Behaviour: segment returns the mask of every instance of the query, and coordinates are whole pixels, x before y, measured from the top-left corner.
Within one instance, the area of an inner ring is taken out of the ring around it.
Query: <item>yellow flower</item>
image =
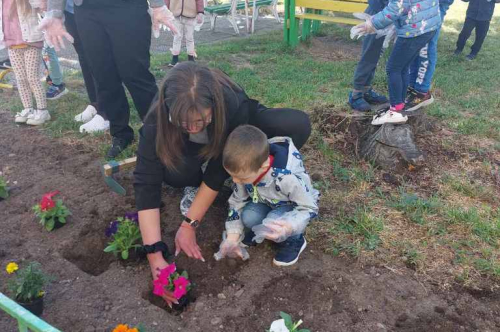
[[[118,324],[120,325],[117,325],[115,329],[114,328],[113,332],[128,332],[129,330],[128,325],[122,324]]]
[[[38,293],[38,297],[43,297],[45,294],[45,292],[43,291],[41,291]]]
[[[15,262],[9,262],[11,263],[7,264],[6,269],[7,273],[10,274],[14,273],[15,271],[19,269],[19,268],[18,264],[14,263]]]

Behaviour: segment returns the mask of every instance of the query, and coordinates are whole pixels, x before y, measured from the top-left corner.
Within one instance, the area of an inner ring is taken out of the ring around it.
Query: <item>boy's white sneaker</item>
[[[26,122],[28,125],[32,125],[36,126],[44,124],[45,122],[50,120],[51,118],[50,113],[46,110],[35,110],[33,114],[30,116]]]
[[[371,124],[377,126],[382,125],[388,123],[396,124],[401,123],[406,123],[408,119],[408,117],[404,115],[399,112],[395,111],[389,109],[389,110],[374,116],[372,121]]]
[[[74,118],[76,122],[81,122],[86,123],[93,119],[93,118],[97,113],[97,111],[94,106],[90,105],[88,105],[85,110],[81,113],[75,116],[75,118]]]
[[[97,114],[88,122],[87,123],[80,126],[79,131],[82,133],[92,133],[104,131],[108,130],[110,128],[110,124],[109,121],[107,121],[101,116]]]
[[[34,111],[32,108],[28,108],[26,109],[25,109],[20,112],[16,113],[15,118],[15,123],[26,123],[29,117],[33,115]]]

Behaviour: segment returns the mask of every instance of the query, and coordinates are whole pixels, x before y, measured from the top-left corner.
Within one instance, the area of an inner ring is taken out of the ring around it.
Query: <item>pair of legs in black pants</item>
[[[461,32],[460,32],[457,43],[457,52],[463,51],[464,47],[474,28],[476,29],[476,36],[475,41],[471,48],[471,52],[470,54],[474,56],[478,54],[487,35],[490,25],[490,21],[480,21],[467,17]]]
[[[125,1],[121,0],[85,0],[81,6],[75,6],[75,17],[81,41],[93,75],[97,83],[98,103],[110,122],[110,131],[112,136],[128,142],[132,141],[135,134],[129,125],[130,109],[123,85],[128,89],[141,119],[145,117],[152,101],[158,91],[154,77],[150,72],[151,17],[148,13],[148,0]]]
[[[65,26],[68,32],[74,39],[73,45],[78,57],[84,81],[88,97],[91,105],[95,107],[99,115],[106,119],[104,112],[98,107],[97,91],[96,87],[97,85],[94,78],[89,65],[88,60],[85,54],[80,36],[78,30],[75,19],[74,14],[65,11]]]
[[[269,138],[281,136],[285,136],[290,137],[293,141],[295,146],[299,149],[305,144],[311,133],[311,126],[308,115],[301,111],[283,108],[279,109],[266,109],[262,108],[255,113],[251,118],[249,124],[257,127],[263,131]],[[164,182],[170,186],[180,188],[188,186],[198,187],[202,181],[203,175],[201,167],[205,161],[199,157],[199,151],[204,145],[198,144],[191,142],[186,142],[185,149],[184,162],[183,166],[179,172],[171,172],[165,169],[164,176]]]

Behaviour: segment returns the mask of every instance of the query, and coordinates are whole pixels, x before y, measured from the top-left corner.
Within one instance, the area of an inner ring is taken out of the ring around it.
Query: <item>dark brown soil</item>
[[[130,175],[120,177],[129,191],[128,196],[122,197],[109,191],[100,175],[98,155],[81,145],[64,145],[59,141],[47,138],[41,129],[14,125],[11,114],[0,110],[0,169],[11,182],[16,181],[19,187],[8,200],[0,202],[0,264],[3,268],[10,261],[37,260],[56,280],[48,287],[43,318],[63,331],[108,331],[119,323],[135,324],[142,323],[151,331],[233,331],[244,332],[265,331],[273,320],[279,318],[279,311],[284,311],[304,321],[303,327],[315,332],[346,331],[500,331],[500,298],[491,292],[471,293],[458,288],[444,293],[428,283],[415,279],[413,270],[396,270],[375,266],[362,266],[356,262],[323,254],[312,242],[297,265],[289,268],[275,268],[271,263],[273,255],[271,245],[262,245],[250,250],[251,259],[247,262],[229,261],[215,262],[211,255],[217,250],[226,213],[225,200],[228,194],[224,192],[210,211],[198,232],[206,263],[190,260],[182,254],[175,262],[187,270],[197,286],[194,292],[196,300],[185,312],[179,315],[165,311],[159,302],[150,303],[150,271],[145,261],[123,264],[117,259],[101,252],[105,245],[104,229],[110,221],[134,209]],[[35,220],[31,208],[44,193],[53,190],[61,190],[60,196],[73,213],[66,226],[51,233],[46,232]],[[179,219],[180,190],[165,188],[164,199],[166,206],[162,213],[163,237],[171,247]],[[0,313],[0,332],[17,331],[15,321],[5,314]],[[0,290],[6,292],[7,273],[0,272]]]

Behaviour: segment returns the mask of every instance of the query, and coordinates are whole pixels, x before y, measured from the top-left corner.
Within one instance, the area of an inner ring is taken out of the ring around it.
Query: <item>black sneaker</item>
[[[461,55],[462,51],[463,50],[456,49],[453,54],[456,56],[457,56]]]
[[[275,257],[273,261],[274,265],[279,266],[289,266],[294,264],[297,262],[300,255],[307,245],[307,243],[302,233],[299,238],[295,237],[289,238],[285,241],[281,243],[277,244],[277,251]]]
[[[413,88],[410,87],[408,90],[407,97],[405,103],[406,104],[403,113],[408,112],[413,112],[421,108],[429,105],[434,102],[434,98],[430,92],[424,93],[419,92]]]
[[[472,54],[467,55],[466,59],[470,61],[474,60],[477,56],[478,55],[474,54],[470,53]]]
[[[178,62],[178,57],[180,56],[176,55],[173,55],[172,58],[171,62],[168,65],[168,67],[174,67]]]
[[[244,237],[242,241],[243,244],[247,246],[255,246],[258,244],[252,239],[255,237],[255,233],[251,230],[250,230],[246,232]]]
[[[364,100],[370,104],[384,104],[389,102],[388,98],[386,96],[379,94],[372,89],[369,90],[363,94]]]
[[[195,62],[196,62],[194,56],[190,55],[188,55],[188,61]]]
[[[121,138],[117,137],[113,137],[112,141],[112,145],[110,149],[108,150],[107,154],[107,158],[110,159],[114,159],[124,150],[132,143],[132,140],[128,140]]]

